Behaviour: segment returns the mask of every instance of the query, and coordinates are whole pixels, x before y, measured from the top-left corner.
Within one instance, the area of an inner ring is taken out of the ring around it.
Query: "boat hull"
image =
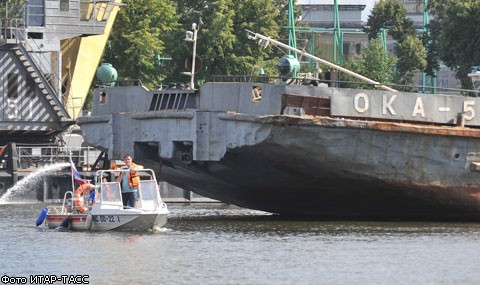
[[[287,215],[303,215],[327,218],[397,219],[480,220],[480,173],[473,168],[473,163],[480,160],[480,139],[474,137],[466,138],[460,133],[441,134],[428,127],[407,131],[408,124],[377,123],[371,124],[338,119],[316,119],[304,120],[300,123],[294,118],[279,117],[262,123],[269,125],[269,137],[259,144],[230,149],[221,161],[184,165],[164,160],[162,172],[165,179],[172,184],[208,197],[246,207]],[[241,129],[242,122],[232,120],[231,129]]]
[[[153,214],[131,215],[120,214],[98,215],[92,215],[89,218],[89,214],[68,214],[64,215],[58,214],[47,215],[46,220],[46,225],[51,229],[62,227],[62,222],[67,230],[74,230],[107,231],[111,230],[126,231],[142,231],[155,230],[164,227],[167,222],[167,214],[151,213]],[[64,221],[69,218],[68,222]]]

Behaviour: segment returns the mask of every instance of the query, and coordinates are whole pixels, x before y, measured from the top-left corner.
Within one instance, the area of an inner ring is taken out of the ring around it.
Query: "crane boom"
[[[335,69],[342,72],[380,88],[385,90],[394,92],[398,92],[398,91],[382,84],[378,82],[368,78],[349,70],[342,67],[320,58],[312,55],[308,53],[292,47],[266,36],[262,35],[258,33],[255,33],[249,30],[245,30],[251,34],[247,37],[250,39],[259,41],[259,45],[267,47],[269,42],[276,46],[284,48],[291,51],[295,52],[322,64],[326,65]]]

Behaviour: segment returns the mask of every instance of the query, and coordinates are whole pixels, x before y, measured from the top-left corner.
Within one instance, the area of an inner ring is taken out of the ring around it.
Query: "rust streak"
[[[400,132],[417,133],[431,135],[437,135],[452,136],[465,137],[480,138],[480,129],[466,127],[452,126],[441,126],[425,125],[408,123],[377,121],[355,120],[342,118],[320,117],[319,116],[313,117],[308,117],[288,116],[283,115],[279,116],[270,116],[277,123],[305,125],[311,124],[325,126],[323,127],[352,128],[356,128],[377,130],[389,132]]]

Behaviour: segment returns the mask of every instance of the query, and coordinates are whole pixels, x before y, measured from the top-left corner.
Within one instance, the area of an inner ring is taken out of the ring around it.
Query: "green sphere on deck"
[[[300,68],[300,64],[298,60],[294,57],[291,55],[284,55],[280,60],[277,65],[277,68],[279,72],[281,77],[293,76],[297,76],[296,75]]]
[[[107,82],[116,81],[118,77],[118,75],[117,71],[111,64],[107,63],[103,63],[100,67],[97,68],[96,75],[97,79],[102,82]]]

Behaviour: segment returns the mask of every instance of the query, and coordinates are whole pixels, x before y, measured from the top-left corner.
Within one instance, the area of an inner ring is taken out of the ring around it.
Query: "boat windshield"
[[[159,207],[160,207],[160,202],[159,195],[156,182],[153,180],[142,180],[139,184],[139,197],[141,200],[141,204],[143,209],[146,210],[153,210]]]
[[[101,196],[101,201],[102,203],[115,204],[122,204],[122,200],[120,188],[120,184],[117,182],[102,182],[101,184],[101,188],[100,192]]]

